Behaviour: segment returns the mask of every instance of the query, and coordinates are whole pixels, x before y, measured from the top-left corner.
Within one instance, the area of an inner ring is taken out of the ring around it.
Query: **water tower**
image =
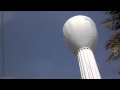
[[[72,17],[66,21],[63,27],[63,34],[65,41],[69,48],[78,58],[79,65],[81,74],[81,78],[84,79],[101,79],[101,77],[97,66],[93,52],[96,46],[98,38],[98,35],[95,23],[94,22],[92,19],[86,16],[82,15],[79,15]]]

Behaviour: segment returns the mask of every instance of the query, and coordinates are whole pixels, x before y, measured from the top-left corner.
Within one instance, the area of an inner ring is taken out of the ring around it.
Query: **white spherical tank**
[[[89,47],[92,51],[94,50],[97,43],[98,37],[98,35],[95,23],[94,22],[92,19],[86,16],[82,15],[78,15],[73,17],[72,17],[66,21],[66,22],[63,27],[63,35],[66,43],[72,52],[76,55],[77,55],[78,50],[83,47]]]

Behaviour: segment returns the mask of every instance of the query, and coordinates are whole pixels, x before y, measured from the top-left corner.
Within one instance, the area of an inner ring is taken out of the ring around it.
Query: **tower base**
[[[92,50],[88,47],[82,47],[84,48],[80,48],[78,51],[78,55],[77,53],[79,65],[81,74],[81,78],[84,79],[101,79],[100,73],[99,72],[98,67],[93,54]]]

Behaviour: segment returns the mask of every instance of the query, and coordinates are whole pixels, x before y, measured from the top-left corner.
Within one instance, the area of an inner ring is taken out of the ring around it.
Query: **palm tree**
[[[109,64],[109,62],[117,60],[119,57],[120,59],[120,32],[115,33],[117,34],[112,35],[108,41],[107,42],[105,46],[106,50],[108,50],[112,53],[111,54],[108,59],[107,61]],[[102,25],[103,25],[109,30],[119,30],[120,28],[120,11],[107,11],[104,13],[110,16],[106,19],[102,21]]]

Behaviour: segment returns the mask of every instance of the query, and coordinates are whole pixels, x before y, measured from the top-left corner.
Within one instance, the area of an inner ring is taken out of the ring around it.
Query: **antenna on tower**
[[[93,52],[96,46],[98,38],[98,35],[95,23],[94,22],[92,19],[86,16],[82,15],[77,15],[72,17],[66,21],[63,27],[63,35],[66,43],[72,52],[78,57],[78,61],[81,74],[81,78],[84,79],[101,79],[101,78],[95,58]]]

